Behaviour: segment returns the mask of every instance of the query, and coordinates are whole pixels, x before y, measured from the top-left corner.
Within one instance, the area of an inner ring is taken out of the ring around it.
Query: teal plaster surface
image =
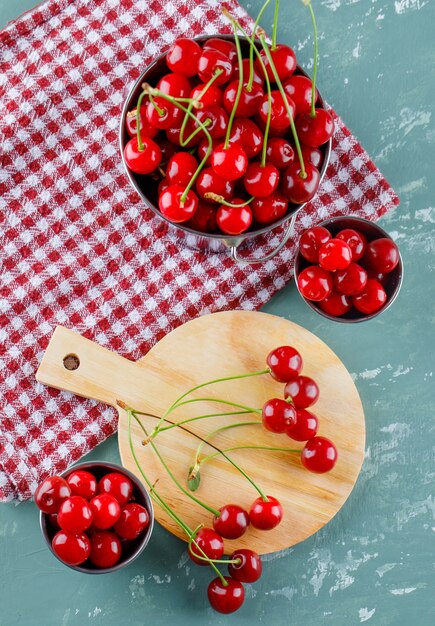
[[[205,590],[211,575],[206,569],[192,566],[186,556],[184,544],[157,526],[145,555],[125,570],[106,576],[84,576],[61,566],[44,545],[38,526],[38,514],[33,503],[0,505],[0,626],[130,626],[255,624],[352,626],[367,622],[372,626],[432,626],[435,622],[434,532],[435,528],[434,467],[435,240],[434,175],[435,155],[434,98],[435,46],[434,42],[435,2],[428,0],[324,0],[315,3],[320,34],[319,88],[364,145],[401,197],[401,207],[380,221],[400,245],[405,265],[405,281],[395,305],[377,319],[360,325],[338,325],[315,315],[300,299],[293,283],[281,291],[263,310],[302,324],[328,343],[352,373],[365,407],[367,431],[366,457],[357,485],[342,510],[319,533],[293,548],[265,557],[263,579],[248,588],[244,608],[232,616],[219,616],[208,607]],[[300,62],[309,72],[312,67],[312,40],[308,13],[298,0],[282,2],[278,39],[295,47]],[[31,0],[0,0],[1,25],[36,3]],[[87,458],[119,461],[116,439],[111,437]],[[241,3],[254,15],[260,7],[260,0]],[[269,30],[273,14],[270,10],[261,24]]]

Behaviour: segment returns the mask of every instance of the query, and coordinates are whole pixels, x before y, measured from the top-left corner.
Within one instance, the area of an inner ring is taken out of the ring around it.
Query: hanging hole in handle
[[[80,365],[80,361],[78,356],[74,354],[69,354],[64,357],[63,362],[64,368],[70,371],[73,371],[78,369]]]

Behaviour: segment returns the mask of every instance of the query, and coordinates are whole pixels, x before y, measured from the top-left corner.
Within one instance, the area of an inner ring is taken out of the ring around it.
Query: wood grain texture
[[[231,311],[200,317],[178,328],[155,345],[136,365],[63,328],[57,328],[36,376],[42,382],[114,405],[118,399],[139,410],[160,416],[181,393],[206,380],[263,369],[267,353],[277,345],[291,344],[300,351],[304,360],[304,374],[314,377],[320,388],[320,398],[313,410],[320,421],[319,434],[331,438],[339,449],[339,459],[335,468],[328,474],[316,475],[303,468],[298,454],[274,451],[242,450],[231,452],[230,456],[269,494],[280,499],[285,512],[284,519],[279,527],[267,533],[251,529],[240,540],[226,542],[226,552],[230,553],[236,545],[251,548],[263,554],[289,547],[305,539],[327,523],[341,507],[353,488],[363,461],[365,438],[365,426],[362,405],[351,377],[342,363],[327,345],[307,330],[282,318],[256,312]],[[220,457],[204,465],[201,472],[201,485],[195,495],[214,508],[234,502],[248,509],[257,495],[252,486],[228,461]],[[143,434],[138,425],[133,423],[132,434],[137,455],[152,483],[158,479],[157,490],[193,529],[200,523],[211,526],[211,514],[193,502],[174,485],[150,446],[142,447]],[[192,397],[220,398],[258,408],[270,397],[282,397],[283,386],[267,375],[222,383],[194,392]],[[176,427],[160,434],[155,442],[177,479],[184,485],[198,439]],[[302,449],[303,443],[294,442],[284,435],[274,435],[255,425],[224,431],[211,441],[221,449],[243,444]],[[193,416],[231,410],[210,400],[181,407],[171,414],[170,419],[177,422]],[[230,423],[259,419],[257,415],[206,418],[189,424],[188,428],[202,437],[211,430]],[[118,437],[122,463],[140,477],[129,447],[126,413],[120,410]],[[156,519],[171,532],[185,540],[184,534],[160,507],[156,505]],[[78,354],[80,368],[70,373],[63,366],[63,357],[70,353]],[[147,416],[141,419],[148,432],[156,423],[155,417]]]

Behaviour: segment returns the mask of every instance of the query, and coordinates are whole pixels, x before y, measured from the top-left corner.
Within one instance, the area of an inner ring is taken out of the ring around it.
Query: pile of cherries
[[[48,516],[47,521],[55,533],[52,539],[52,549],[61,561],[73,567],[88,562],[97,568],[109,568],[114,566],[120,559],[124,551],[147,530],[150,522],[149,513],[145,507],[133,501],[134,495],[133,482],[125,475],[118,472],[109,472],[98,481],[91,472],[79,469],[72,471],[65,479],[60,476],[48,476],[38,487],[34,495],[34,500],[39,509]]]
[[[368,243],[365,236],[356,229],[347,228],[340,231],[333,237],[327,228],[320,226],[315,226],[305,231],[300,238],[299,249],[301,254],[311,265],[302,270],[297,277],[298,288],[303,297],[316,303],[328,315],[340,317],[348,313],[353,309],[364,315],[370,315],[380,311],[387,301],[387,287],[390,274],[397,266],[401,257],[397,246],[391,238],[381,237]]]
[[[126,114],[126,131],[131,138],[125,146],[124,157],[128,168],[140,175],[151,175],[154,180],[143,184],[155,186],[158,180],[158,205],[162,214],[171,222],[182,223],[195,230],[206,233],[220,232],[235,235],[272,224],[286,215],[290,204],[297,205],[308,201],[316,194],[319,185],[323,153],[319,147],[328,142],[333,133],[334,123],[330,113],[319,106],[312,115],[312,81],[298,71],[295,53],[289,46],[281,44],[269,48],[270,57],[285,93],[286,103],[277,85],[272,67],[264,50],[260,52],[263,64],[257,58],[253,66],[253,80],[250,81],[250,58],[242,59],[243,84],[238,105],[236,101],[240,71],[236,46],[233,41],[213,36],[201,46],[197,41],[182,38],[175,41],[166,54],[168,73],[164,74],[139,107]],[[271,84],[271,111],[265,160],[262,153],[269,108],[264,69]],[[289,111],[299,140],[305,168],[304,177],[291,130]],[[209,141],[200,123],[205,125],[212,141],[211,152],[205,162]],[[179,105],[189,107],[193,116],[189,116]],[[138,141],[138,118],[142,149]],[[231,125],[228,144],[226,138],[229,123]],[[316,89],[314,103],[319,98]]]
[[[318,400],[319,390],[317,383],[310,377],[302,375],[303,361],[299,352],[293,346],[281,346],[270,352],[267,361],[271,374],[276,381],[285,383],[284,394],[285,400],[274,398],[267,401],[262,408],[262,421],[265,428],[273,433],[283,433],[294,440],[307,442],[301,452],[301,461],[305,468],[313,472],[320,473],[328,472],[335,466],[338,456],[336,446],[328,438],[316,436],[318,428],[318,419],[314,414],[306,410]]]

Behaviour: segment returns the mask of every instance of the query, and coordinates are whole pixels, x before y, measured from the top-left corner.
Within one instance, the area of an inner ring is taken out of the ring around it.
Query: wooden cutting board
[[[253,450],[239,450],[228,453],[267,493],[278,498],[284,507],[284,518],[279,527],[267,532],[250,529],[241,539],[225,542],[227,555],[236,547],[248,547],[264,554],[287,548],[307,538],[327,523],[343,505],[353,488],[363,461],[365,441],[365,424],[362,404],[350,374],[335,353],[311,332],[285,319],[260,312],[230,311],[203,316],[184,324],[163,338],[137,363],[125,359],[62,327],[56,328],[36,375],[39,382],[114,406],[118,400],[151,415],[160,416],[186,390],[207,380],[264,369],[267,352],[280,345],[291,345],[299,350],[304,360],[303,374],[313,377],[320,387],[320,399],[311,409],[319,419],[319,434],[332,439],[338,448],[339,460],[330,473],[318,475],[307,471],[300,463],[299,454]],[[230,503],[237,503],[248,509],[257,495],[251,484],[220,456],[202,466],[200,487],[194,494],[214,508]],[[136,453],[152,483],[158,480],[156,488],[192,529],[201,523],[211,527],[211,515],[183,494],[172,482],[150,446],[142,447],[143,434],[138,425],[133,424],[132,431]],[[219,398],[258,408],[270,397],[282,397],[283,386],[267,375],[222,383],[192,393],[192,398]],[[177,479],[185,486],[188,469],[199,441],[195,436],[176,427],[159,434],[155,442]],[[212,439],[215,446],[224,449],[239,445],[258,445],[301,449],[303,445],[284,436],[267,432],[262,426],[253,425],[226,430]],[[232,410],[209,400],[180,407],[168,417],[175,422],[191,417]],[[258,419],[259,415],[243,415],[222,418],[216,417],[185,424],[192,432],[202,437],[212,430],[231,422]],[[129,447],[126,413],[119,409],[118,441],[123,465],[140,477]],[[156,504],[155,519],[176,536],[187,539],[175,523]],[[157,422],[155,417],[147,416],[142,418],[145,427],[149,432]],[[206,446],[205,454],[214,451]],[[67,369],[79,363],[78,369]]]

